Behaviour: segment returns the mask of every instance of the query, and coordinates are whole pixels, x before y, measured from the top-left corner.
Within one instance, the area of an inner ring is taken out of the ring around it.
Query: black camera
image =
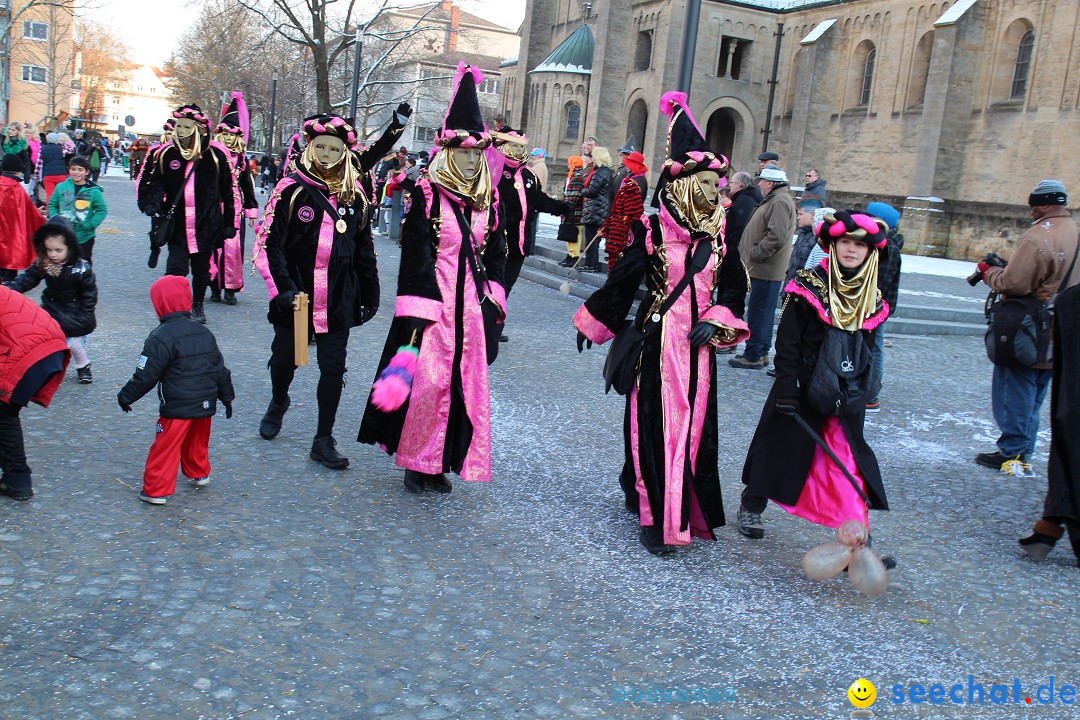
[[[1005,260],[995,253],[991,252],[984,257],[981,262],[994,267],[1006,267],[1007,263]],[[983,273],[977,269],[975,272],[970,275],[967,279],[968,284],[974,287],[983,279]]]

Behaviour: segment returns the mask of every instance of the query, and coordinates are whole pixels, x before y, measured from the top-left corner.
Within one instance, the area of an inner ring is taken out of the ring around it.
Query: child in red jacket
[[[64,335],[56,321],[44,310],[18,293],[0,285],[0,471],[0,493],[16,500],[27,500],[33,497],[31,470],[27,463],[19,412],[32,401],[47,408],[61,382],[70,357]]]

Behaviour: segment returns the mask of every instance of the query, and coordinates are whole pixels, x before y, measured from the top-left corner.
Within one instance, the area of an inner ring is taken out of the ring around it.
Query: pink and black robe
[[[293,311],[280,309],[273,301],[280,292],[301,291],[309,295],[310,332],[318,334],[346,331],[367,321],[361,308],[378,308],[380,289],[375,253],[368,224],[368,215],[359,188],[351,204],[341,204],[335,195],[330,194],[324,183],[313,177],[301,166],[297,171],[278,182],[268,200],[263,220],[257,230],[253,253],[254,263],[266,282],[270,304],[268,319],[274,326],[289,327],[293,326]],[[316,194],[326,200],[334,211],[333,215],[325,211]],[[339,219],[345,221],[345,232],[339,232],[335,227]]]
[[[817,356],[831,323],[827,292],[829,257],[812,270],[802,270],[783,288],[789,295],[777,330],[775,358],[776,379],[764,407],[747,455],[742,475],[746,495],[771,499],[790,513],[828,527],[837,527],[848,519],[867,524],[867,507],[844,474],[791,416],[776,412],[777,398],[798,399],[799,413],[833,451],[860,484],[870,501],[870,509],[888,510],[888,505],[876,457],[863,436],[864,411],[841,417],[821,415],[806,400],[801,388],[808,387]],[[879,299],[876,308],[863,322],[861,332],[869,345],[873,343],[872,333],[888,317],[889,307]]]
[[[697,274],[662,319],[659,328],[649,333],[644,341],[637,384],[627,397],[624,419],[624,464],[620,478],[628,508],[639,513],[641,525],[662,527],[664,545],[689,545],[692,537],[715,539],[712,529],[725,524],[718,470],[718,434],[715,348],[735,345],[749,336],[746,324],[740,319],[747,277],[741,264],[724,262],[724,238],[686,230],[664,203],[658,213],[633,222],[632,237],[604,286],[595,292],[573,317],[576,328],[596,344],[611,341],[630,311],[636,292],[644,279],[648,293],[639,306],[634,322],[640,330],[647,316],[657,310],[684,275],[699,242],[714,245],[707,266]],[[710,344],[691,349],[688,333],[701,320],[720,327]]]
[[[211,276],[214,288],[235,291],[242,290],[244,286],[243,279],[244,247],[246,231],[245,219],[256,219],[258,215],[258,202],[255,196],[253,181],[246,167],[245,153],[236,155],[229,151],[233,181],[234,225],[238,232],[231,238],[225,238],[222,246],[213,253],[211,260]]]
[[[149,151],[139,179],[136,196],[140,211],[150,216],[163,215],[176,203],[172,236],[169,241],[170,254],[179,252],[188,254],[209,253],[222,242],[226,228],[233,228],[234,212],[233,183],[229,153],[221,143],[212,140],[198,157],[188,161],[184,160],[175,144],[162,145],[153,155]]]
[[[489,280],[484,292],[505,311],[505,291],[502,283],[506,259],[506,244],[494,207],[477,211],[465,199],[422,177],[412,190],[412,203],[402,227],[401,261],[395,312],[376,376],[385,368],[400,346],[408,345],[415,329],[420,352],[410,396],[402,407],[387,414],[367,403],[357,441],[377,445],[394,455],[397,466],[430,475],[454,471],[467,481],[488,482],[491,478],[491,438],[490,403],[485,333],[478,286],[469,259],[470,250],[483,267]],[[471,237],[464,237],[458,218],[460,213],[470,229]]]

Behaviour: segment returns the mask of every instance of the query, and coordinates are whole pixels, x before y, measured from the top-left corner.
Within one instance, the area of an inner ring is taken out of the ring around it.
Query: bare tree
[[[128,68],[128,49],[117,30],[109,25],[94,24],[91,28],[79,21],[76,26],[77,47],[79,58],[81,92],[79,106],[79,116],[89,123],[103,126],[105,115],[105,91],[110,83],[122,81]]]
[[[318,110],[326,110],[348,104],[348,100],[334,103],[331,88],[331,77],[346,78],[352,70],[346,66],[335,69],[335,65],[355,43],[356,27],[361,27],[366,73],[364,84],[371,82],[371,73],[399,61],[394,55],[409,45],[409,40],[424,32],[438,30],[437,26],[426,23],[428,16],[440,6],[434,1],[428,10],[407,23],[394,25],[381,23],[383,17],[400,8],[387,0],[347,0],[344,9],[337,13],[339,0],[238,0],[239,4],[260,18],[284,40],[308,53],[315,79],[315,105]],[[375,43],[374,51],[369,51],[368,41]]]

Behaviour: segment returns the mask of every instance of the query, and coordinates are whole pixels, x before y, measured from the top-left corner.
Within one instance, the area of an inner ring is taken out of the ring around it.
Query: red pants
[[[178,462],[185,477],[192,479],[208,477],[211,470],[208,453],[212,417],[193,419],[177,419],[160,417],[158,421],[156,438],[150,449],[144,472],[143,494],[152,497],[167,497],[175,492]]]
[[[44,189],[46,196],[46,203],[47,203],[57,185],[67,179],[67,175],[55,175],[51,176],[44,176],[41,183]]]

